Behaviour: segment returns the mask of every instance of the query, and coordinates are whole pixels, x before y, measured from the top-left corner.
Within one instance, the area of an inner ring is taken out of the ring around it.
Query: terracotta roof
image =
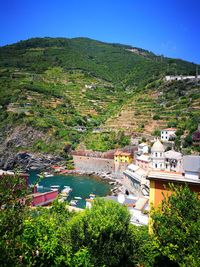
[[[118,156],[121,155],[121,151],[116,151],[114,154],[114,156]]]
[[[132,153],[128,152],[118,151],[116,151],[114,155],[115,156],[132,156]]]
[[[132,154],[128,152],[122,152],[121,155],[124,156],[132,156]]]

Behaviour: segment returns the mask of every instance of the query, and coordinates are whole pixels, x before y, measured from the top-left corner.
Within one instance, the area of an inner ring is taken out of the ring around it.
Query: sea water
[[[30,171],[29,174],[29,184],[34,184],[38,182],[39,186],[38,190],[39,192],[43,192],[50,191],[52,185],[59,185],[59,191],[64,190],[64,186],[70,186],[72,189],[67,199],[68,202],[76,197],[80,197],[83,199],[78,200],[77,207],[82,208],[84,208],[86,203],[84,199],[88,198],[91,193],[101,197],[104,196],[108,195],[110,192],[111,186],[105,181],[103,181],[99,178],[89,176],[79,175],[81,176],[75,175],[55,175],[51,177],[39,178],[38,176],[38,172],[36,171]]]

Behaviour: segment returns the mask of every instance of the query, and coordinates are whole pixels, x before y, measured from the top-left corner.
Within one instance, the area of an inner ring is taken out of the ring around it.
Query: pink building
[[[135,161],[135,164],[140,167],[146,170],[148,170],[150,166],[150,161],[151,163],[150,156],[148,155],[142,155],[138,157],[137,157]]]

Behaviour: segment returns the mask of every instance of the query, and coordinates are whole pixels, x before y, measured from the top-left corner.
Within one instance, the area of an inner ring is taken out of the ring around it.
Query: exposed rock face
[[[8,128],[4,130],[3,134],[1,134],[0,139],[0,168],[7,169],[13,169],[16,165],[24,169],[42,169],[46,168],[52,164],[58,163],[64,159],[58,156],[36,153],[28,152],[28,148],[33,146],[35,141],[39,139],[44,141],[48,143],[47,136],[43,133],[30,127],[24,126],[18,126],[13,129]],[[24,147],[27,148],[27,151],[20,151],[20,147]],[[19,152],[16,151],[19,149]]]

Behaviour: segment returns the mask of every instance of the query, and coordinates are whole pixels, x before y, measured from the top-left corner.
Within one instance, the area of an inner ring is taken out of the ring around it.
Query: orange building
[[[191,190],[191,191],[195,192],[200,193],[200,179],[191,179],[187,178],[181,173],[170,172],[162,171],[150,171],[147,178],[148,179],[150,180],[150,204],[154,207],[158,207],[161,203],[164,197],[164,196],[168,196],[172,193],[169,188],[169,184],[171,183],[179,185],[182,185],[187,184]]]

